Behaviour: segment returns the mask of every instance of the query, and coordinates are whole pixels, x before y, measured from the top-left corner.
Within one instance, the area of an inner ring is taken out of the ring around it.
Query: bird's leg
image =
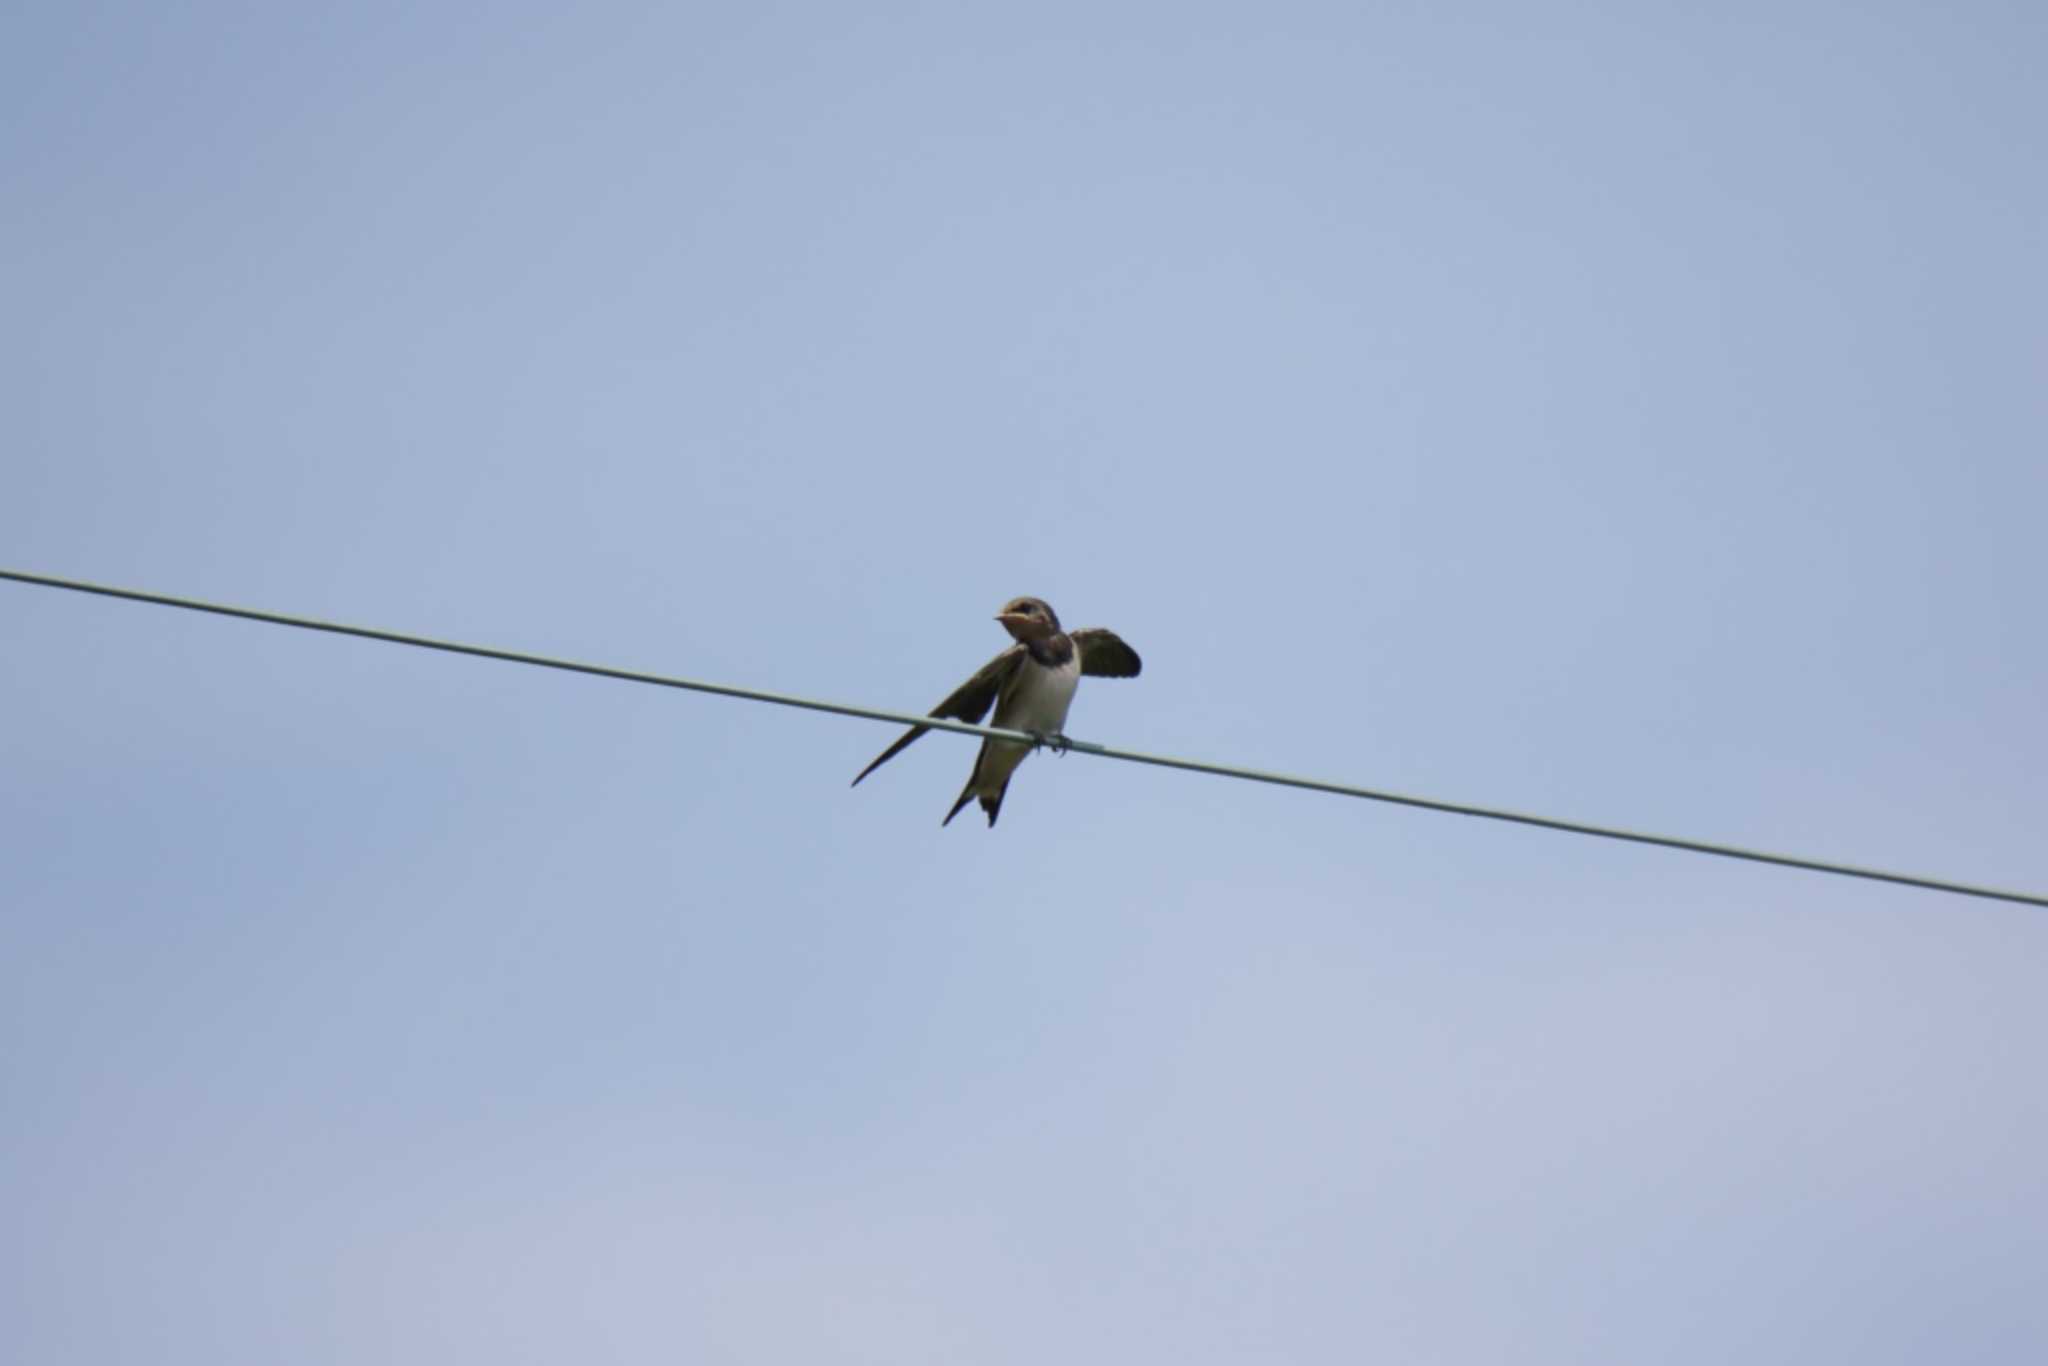
[[[1041,747],[1048,748],[1062,756],[1071,749],[1071,741],[1060,732],[1027,731],[1034,738],[1034,748]]]

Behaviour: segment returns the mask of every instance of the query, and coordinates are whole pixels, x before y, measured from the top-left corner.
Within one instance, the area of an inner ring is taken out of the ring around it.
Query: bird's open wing
[[[1024,657],[1024,646],[1013,645],[998,655],[929,712],[930,716],[979,724],[994,703],[1002,686]],[[871,762],[853,781],[854,785],[927,732],[929,727],[915,725]]]
[[[1086,675],[1120,678],[1136,677],[1141,671],[1141,660],[1137,653],[1116,635],[1105,628],[1082,628],[1069,634],[1080,655],[1082,672]]]

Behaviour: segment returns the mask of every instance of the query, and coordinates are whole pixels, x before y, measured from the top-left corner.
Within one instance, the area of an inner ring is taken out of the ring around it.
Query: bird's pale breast
[[[1056,733],[1062,732],[1080,677],[1080,662],[1077,654],[1059,667],[1042,666],[1027,658],[1018,669],[1013,689],[999,701],[990,724],[1000,728]],[[1004,782],[1030,751],[1027,745],[989,740],[980,767],[980,790],[990,792],[1000,791]]]

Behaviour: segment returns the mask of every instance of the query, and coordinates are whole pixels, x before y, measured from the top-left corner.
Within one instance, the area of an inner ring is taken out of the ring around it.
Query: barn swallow
[[[1015,641],[929,712],[930,716],[978,724],[994,703],[993,727],[1029,732],[1057,744],[1081,675],[1125,678],[1139,675],[1140,656],[1111,631],[1095,627],[1063,632],[1053,609],[1040,598],[1020,597],[1007,602],[995,617]],[[969,779],[941,826],[946,824],[977,796],[991,828],[995,824],[1011,775],[1035,745],[989,738],[984,740]],[[927,732],[930,727],[915,725],[861,771],[853,786]]]

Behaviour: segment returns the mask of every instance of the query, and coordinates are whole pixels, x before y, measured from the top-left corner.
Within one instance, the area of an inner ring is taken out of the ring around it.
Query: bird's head
[[[1017,641],[1028,643],[1035,640],[1043,640],[1058,633],[1061,628],[1053,609],[1045,601],[1031,597],[1018,597],[1005,604],[995,617]]]

